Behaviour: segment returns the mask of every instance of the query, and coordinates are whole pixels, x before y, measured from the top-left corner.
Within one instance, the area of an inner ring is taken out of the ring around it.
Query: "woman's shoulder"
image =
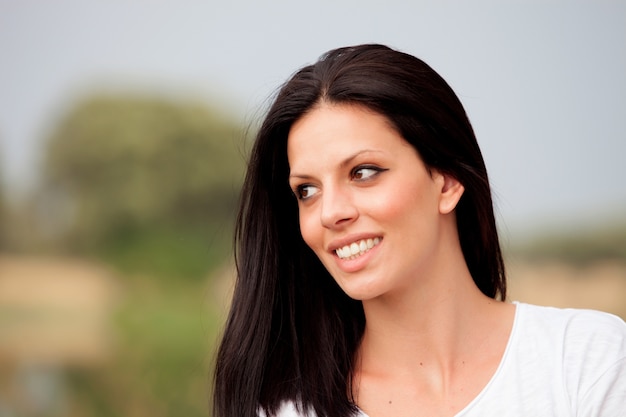
[[[517,344],[523,350],[535,352],[560,364],[564,376],[571,381],[584,381],[590,385],[612,373],[623,376],[626,372],[626,323],[619,317],[602,311],[580,309],[545,307],[518,303],[519,313],[520,339]]]
[[[614,356],[624,357],[626,350],[626,323],[618,316],[608,313],[594,310],[582,309],[547,307],[521,303],[517,303],[518,312],[516,321],[522,338],[533,339],[538,343],[548,346],[562,346],[563,352],[582,355],[592,353],[600,350],[606,354],[612,352]]]
[[[306,410],[301,407],[296,407],[296,404],[292,400],[288,400],[282,402],[277,412],[273,417],[316,417],[314,412],[311,410]],[[268,417],[265,411],[261,408],[259,411],[258,417]]]
[[[626,322],[615,315],[593,310],[555,308],[517,303],[517,310],[509,345],[497,374],[480,398],[466,415],[484,415],[484,410],[502,405],[502,413],[509,415],[540,415],[542,411],[553,410],[556,415],[576,415],[583,416],[598,415],[617,416],[615,410],[621,410],[626,399]]]
[[[280,407],[274,417],[316,417],[315,411],[311,410],[307,410],[300,406],[296,406],[294,402],[290,400],[282,402]],[[268,417],[264,410],[260,409],[258,417]],[[367,417],[363,412],[359,412],[356,417]]]
[[[523,326],[528,329],[548,332],[556,337],[561,337],[566,340],[583,338],[588,340],[598,338],[624,342],[626,338],[626,324],[623,319],[615,315],[601,311],[585,309],[548,307],[522,303],[516,303]]]

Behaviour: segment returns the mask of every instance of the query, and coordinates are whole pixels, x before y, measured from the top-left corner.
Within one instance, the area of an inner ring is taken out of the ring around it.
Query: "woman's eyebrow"
[[[382,151],[370,149],[364,149],[359,151],[358,151],[344,159],[340,164],[340,168],[344,168],[351,163],[354,159],[363,154],[370,153],[382,153]]]
[[[289,178],[289,179],[294,178],[309,180],[313,178],[312,176],[303,174],[297,174],[290,173]]]

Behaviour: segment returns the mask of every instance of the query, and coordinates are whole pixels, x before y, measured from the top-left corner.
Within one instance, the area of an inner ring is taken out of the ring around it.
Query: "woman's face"
[[[452,180],[436,171],[429,172],[414,148],[393,129],[387,118],[361,106],[354,105],[322,103],[293,124],[288,137],[289,183],[299,201],[299,219],[302,236],[340,286],[350,297],[363,300],[375,298],[394,291],[403,291],[423,274],[428,274],[437,253],[441,250],[440,233],[442,218],[453,210],[460,194],[454,202],[450,200],[448,189]]]

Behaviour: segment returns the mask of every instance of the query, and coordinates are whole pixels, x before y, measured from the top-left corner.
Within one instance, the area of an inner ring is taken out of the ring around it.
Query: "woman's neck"
[[[496,302],[482,294],[476,286],[468,273],[461,273],[448,281],[443,276],[436,277],[413,287],[403,289],[398,293],[363,302],[366,319],[366,327],[362,347],[364,355],[369,349],[375,349],[377,362],[388,355],[390,363],[411,361],[410,357],[422,357],[422,361],[439,362],[442,366],[452,358],[458,358],[461,351],[467,349],[468,338],[473,335],[488,316],[491,308]]]
[[[416,288],[391,297],[364,301],[366,327],[357,357],[357,365],[354,384],[358,404],[373,411],[372,401],[380,396],[392,395],[383,391],[388,387],[390,392],[398,392],[398,387],[403,387],[405,396],[415,396],[416,403],[411,403],[408,408],[418,404],[426,409],[436,410],[446,404],[458,411],[469,402],[489,380],[499,365],[510,335],[515,310],[514,306],[491,299],[480,292],[468,272],[466,276],[457,276],[447,284],[442,276],[436,284]]]

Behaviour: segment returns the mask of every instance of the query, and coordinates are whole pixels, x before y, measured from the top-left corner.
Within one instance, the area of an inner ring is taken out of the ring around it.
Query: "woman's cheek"
[[[316,250],[316,242],[319,238],[319,232],[315,232],[313,217],[311,212],[305,211],[304,212],[301,210],[299,215],[300,229],[302,237],[305,242],[311,249]]]

